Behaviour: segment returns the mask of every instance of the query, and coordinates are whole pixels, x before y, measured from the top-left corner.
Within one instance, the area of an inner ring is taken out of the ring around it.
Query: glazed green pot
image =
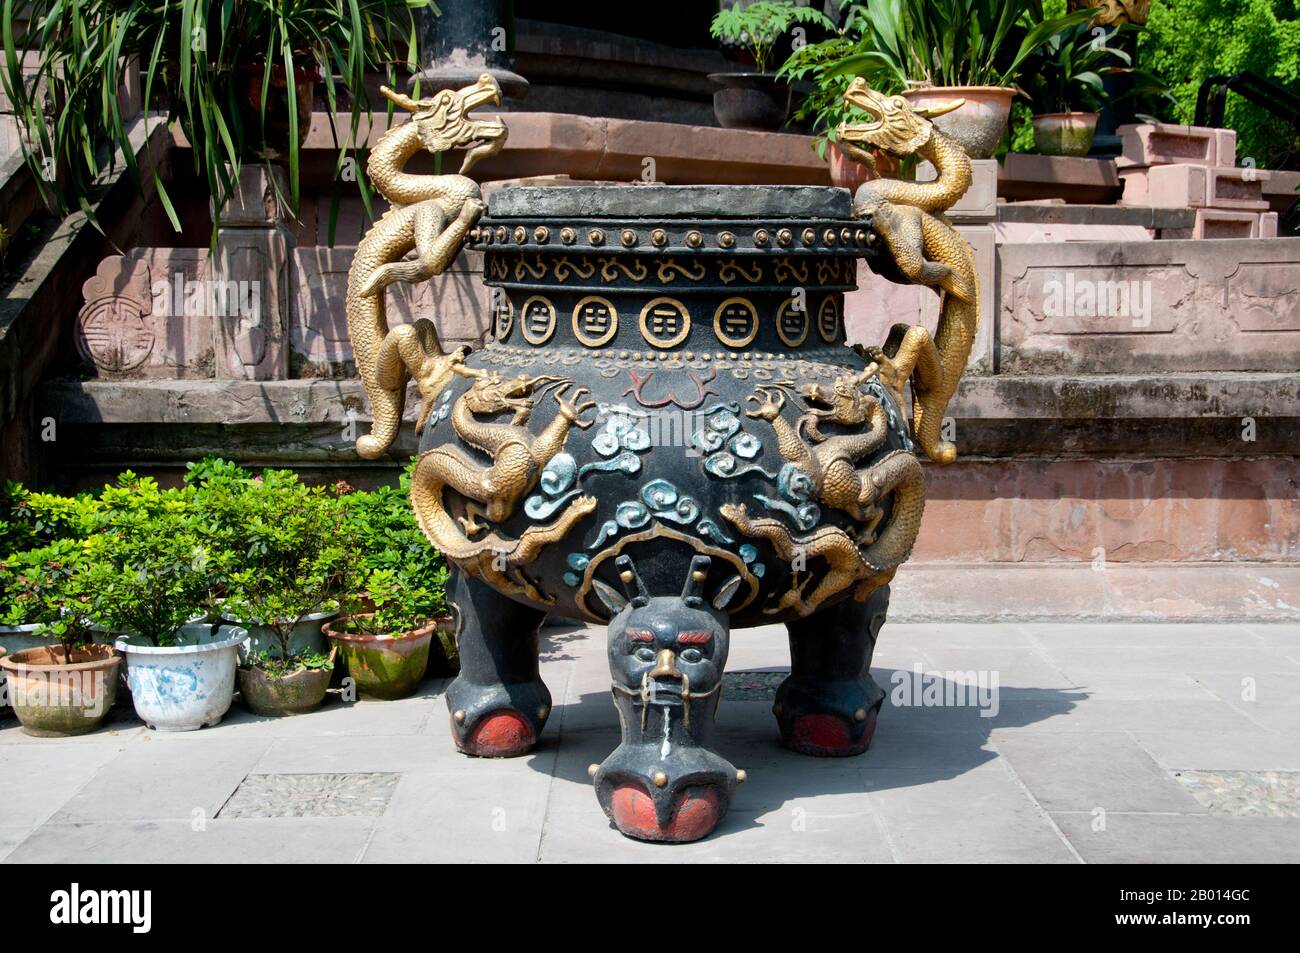
[[[121,661],[111,646],[92,645],[74,649],[69,658],[60,644],[21,650],[0,658],[0,664],[7,677],[9,701],[26,734],[41,737],[63,737],[88,733],[98,728],[115,700]]]
[[[240,668],[237,673],[240,692],[245,706],[255,714],[276,717],[304,714],[316,710],[323,703],[332,675],[332,668],[312,669],[302,668],[288,675],[275,677],[258,668]]]
[[[1052,156],[1084,157],[1091,151],[1099,116],[1095,113],[1070,112],[1036,115],[1031,118],[1036,151],[1043,155]]]
[[[347,631],[352,616],[326,624],[324,631],[341,654],[360,696],[390,700],[404,698],[414,693],[426,671],[429,659],[430,643],[437,625],[431,624],[419,630],[395,635],[365,635]]]

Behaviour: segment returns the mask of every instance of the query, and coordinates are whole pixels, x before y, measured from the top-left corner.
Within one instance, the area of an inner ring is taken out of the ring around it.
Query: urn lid
[[[572,218],[662,219],[671,218],[782,219],[848,219],[852,217],[851,197],[847,189],[817,186],[777,185],[577,185],[573,186],[511,186],[500,189],[488,197],[488,216],[494,219],[553,217]]]

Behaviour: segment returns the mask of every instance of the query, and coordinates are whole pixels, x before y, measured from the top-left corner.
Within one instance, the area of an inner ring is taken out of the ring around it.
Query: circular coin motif
[[[690,333],[691,321],[689,312],[684,304],[674,298],[666,297],[652,299],[643,309],[640,316],[640,327],[643,338],[652,345],[659,348],[671,348],[684,342]]]
[[[755,339],[759,326],[757,311],[752,303],[744,297],[733,297],[721,302],[714,315],[714,329],[717,339],[729,348],[739,349],[748,347]]]
[[[807,311],[803,309],[796,309],[795,305],[803,303],[794,298],[790,298],[783,302],[778,311],[776,321],[778,336],[787,347],[796,348],[802,345],[808,334],[810,321]]]
[[[532,296],[525,301],[520,311],[520,329],[526,341],[536,346],[544,345],[554,333],[556,324],[556,310],[549,300],[541,296]]]
[[[155,343],[155,336],[152,328],[144,319],[141,306],[132,298],[111,295],[98,298],[83,307],[78,317],[76,345],[82,356],[99,370],[118,373],[131,370],[144,363],[153,350]]]
[[[572,330],[578,341],[588,347],[600,347],[609,342],[616,334],[618,325],[618,315],[614,306],[608,299],[598,296],[589,296],[582,299],[575,305],[572,315]]]
[[[512,300],[499,288],[493,291],[494,300],[495,330],[495,338],[499,341],[507,340],[513,328],[514,318],[514,306]]]
[[[825,297],[818,311],[817,326],[819,334],[824,342],[833,344],[837,342],[839,334],[840,319],[839,308],[835,295],[831,294]]]

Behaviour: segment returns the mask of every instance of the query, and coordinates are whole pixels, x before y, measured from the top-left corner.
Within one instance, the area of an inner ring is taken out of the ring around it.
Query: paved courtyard
[[[0,858],[11,862],[184,861],[237,862],[699,861],[1004,862],[1300,861],[1300,625],[885,625],[875,661],[875,677],[889,694],[872,749],[859,758],[830,760],[803,758],[778,747],[770,699],[788,662],[783,628],[741,631],[733,638],[727,690],[719,714],[718,750],[749,774],[719,830],[699,844],[669,847],[630,842],[609,827],[595,800],[586,770],[617,744],[617,721],[609,699],[603,630],[545,629],[543,673],[556,703],[541,744],[531,756],[509,761],[473,760],[453,751],[441,681],[429,680],[410,700],[346,705],[335,696],[316,714],[286,720],[259,719],[236,705],[220,727],[183,735],[152,734],[125,711],[95,735],[56,741],[27,738],[10,716],[0,722]],[[999,680],[992,696],[964,690],[971,672]],[[918,704],[939,694],[974,704]]]

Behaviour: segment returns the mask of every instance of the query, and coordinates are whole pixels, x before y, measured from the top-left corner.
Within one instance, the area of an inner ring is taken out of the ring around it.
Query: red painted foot
[[[680,843],[694,841],[709,835],[725,813],[724,801],[716,788],[705,786],[687,787],[679,797],[667,826],[660,826],[652,800],[644,790],[634,784],[623,784],[614,790],[611,800],[613,819],[619,830],[627,836],[641,840]]]
[[[481,757],[515,757],[526,753],[534,746],[536,739],[531,726],[519,713],[503,710],[485,716],[460,746],[460,750],[468,754]]]
[[[852,726],[839,716],[827,714],[810,714],[799,716],[793,724],[790,736],[786,738],[786,745],[799,753],[823,757],[842,757],[860,754],[866,750],[869,745],[876,726],[877,710],[873,709],[868,715],[864,729],[856,741],[852,739]]]

